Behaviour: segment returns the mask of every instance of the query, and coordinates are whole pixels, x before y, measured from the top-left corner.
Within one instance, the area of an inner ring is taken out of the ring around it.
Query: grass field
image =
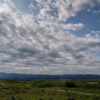
[[[99,85],[100,80],[72,80],[70,82],[65,80],[57,80],[41,79],[43,80],[31,81],[25,81],[19,82],[15,80],[0,80],[0,84],[1,83],[5,83],[3,85],[1,84],[0,87],[0,100],[100,100],[100,96],[95,94],[100,94],[100,90]],[[92,81],[96,81],[98,83],[96,84],[91,84],[93,85],[90,84],[88,88],[87,82],[92,82]],[[93,95],[89,95],[76,93],[75,92],[90,93],[94,94]],[[73,92],[67,92],[69,91],[74,91],[74,94]],[[71,84],[74,83],[75,85],[75,86]],[[66,92],[61,91],[59,90],[63,90]],[[85,86],[86,84],[87,86],[87,87]],[[55,89],[57,90],[52,90]],[[90,86],[91,85],[91,88]]]

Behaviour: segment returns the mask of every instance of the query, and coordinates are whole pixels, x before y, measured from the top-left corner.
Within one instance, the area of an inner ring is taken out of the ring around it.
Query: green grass
[[[71,93],[56,91],[48,90],[46,89],[36,88],[32,88],[28,90],[25,92],[20,91],[22,90],[16,90],[19,91],[15,93],[14,90],[12,93],[11,90],[7,92],[10,92],[8,93],[4,91],[2,94],[1,96],[0,94],[0,100],[12,100],[11,97],[12,99],[12,95],[15,99],[16,100],[40,100],[38,99],[47,100],[67,100],[69,98],[74,98],[76,100],[81,100],[79,99],[84,100],[100,100],[98,99],[94,99],[94,96],[78,95],[80,94]],[[99,96],[98,98],[100,98]]]
[[[100,96],[92,95],[87,95],[75,93],[71,93],[67,92],[68,91],[73,91],[86,93],[99,94],[100,94],[100,89],[98,88],[99,89],[95,88],[97,89],[91,87],[87,88],[81,87],[83,88],[78,87],[78,84],[77,87],[71,88],[73,87],[66,87],[64,86],[65,80],[54,80],[42,79],[44,80],[40,80],[36,81],[36,86],[33,86],[34,81],[25,81],[21,83],[20,82],[9,80],[11,81],[6,80],[2,80],[0,81],[4,83],[7,85],[2,86],[1,84],[0,89],[0,100],[100,100]],[[82,85],[84,83],[84,84],[88,81],[92,81],[90,80],[83,80],[84,81],[82,82],[81,82],[82,80],[72,80],[76,85],[77,83]],[[65,90],[67,91],[65,92],[58,91],[52,90],[48,90],[48,88],[50,89]],[[49,84],[48,86],[48,82],[50,82]],[[96,80],[99,81],[100,81],[100,80]],[[53,87],[54,86],[56,87]]]

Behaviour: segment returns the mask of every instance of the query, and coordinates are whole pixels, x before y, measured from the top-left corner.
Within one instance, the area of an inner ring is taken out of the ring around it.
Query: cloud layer
[[[78,37],[71,33],[71,31],[77,31],[82,29],[86,26],[85,25],[81,23],[68,23],[66,24],[62,22],[65,22],[68,18],[72,17],[75,17],[79,11],[83,10],[88,6],[92,7],[96,6],[94,0],[82,0],[84,1],[76,0],[56,0],[58,1],[52,0],[36,0],[37,2],[37,6],[33,7],[31,1],[29,7],[29,12],[32,6],[35,10],[36,9],[40,9],[38,13],[39,14],[34,15],[30,13],[20,11],[11,0],[6,0],[5,2],[0,9],[0,69],[1,71],[10,72],[40,74],[77,74],[75,73],[81,74],[92,73],[96,74],[100,74],[100,57],[96,57],[96,56],[91,54],[89,51],[100,51],[100,31],[96,31],[92,30],[91,33],[85,34],[85,37]]]

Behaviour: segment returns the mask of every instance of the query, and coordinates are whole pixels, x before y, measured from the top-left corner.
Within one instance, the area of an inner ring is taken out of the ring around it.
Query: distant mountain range
[[[28,74],[24,74],[10,73],[4,73],[0,72],[0,79],[11,79],[24,80],[34,80],[46,78],[53,79],[100,79],[100,75],[96,75],[88,74],[84,75],[80,74],[72,75],[38,75]]]

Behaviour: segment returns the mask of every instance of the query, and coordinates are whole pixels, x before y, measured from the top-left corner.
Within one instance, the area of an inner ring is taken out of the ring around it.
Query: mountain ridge
[[[8,73],[0,72],[0,79],[12,79],[25,80],[34,80],[46,78],[53,79],[100,79],[100,75],[88,74],[71,74],[57,75],[50,75],[46,74],[48,75],[38,74],[27,74],[13,73]]]

